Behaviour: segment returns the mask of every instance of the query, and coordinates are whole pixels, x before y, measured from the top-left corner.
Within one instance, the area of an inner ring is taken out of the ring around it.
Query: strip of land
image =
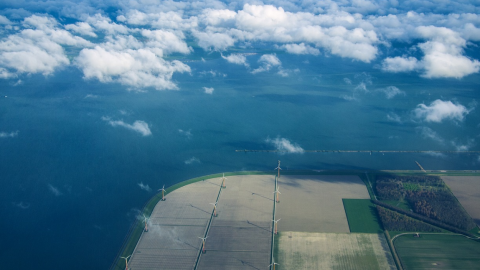
[[[198,237],[202,237],[204,233],[212,212],[212,206],[208,203],[215,202],[219,192],[221,179],[215,178],[190,184],[174,191],[168,195],[166,201],[160,201],[154,209],[148,223],[148,232],[143,233],[131,258],[129,264],[129,268],[133,270],[140,269],[180,269],[191,270],[195,264],[201,241]]]
[[[201,255],[197,269],[201,270],[210,269],[266,269],[270,262],[271,234],[271,223],[273,206],[274,176],[268,175],[260,175],[258,176],[231,176],[226,181],[226,188],[222,190],[217,206],[218,216],[213,218],[206,244],[206,253]]]

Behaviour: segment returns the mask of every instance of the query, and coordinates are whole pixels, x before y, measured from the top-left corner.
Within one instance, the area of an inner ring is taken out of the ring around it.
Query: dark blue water
[[[266,139],[285,138],[305,149],[380,150],[455,150],[453,143],[470,144],[470,150],[478,150],[480,111],[476,109],[470,112],[463,121],[445,121],[441,123],[426,123],[414,119],[412,111],[420,103],[429,104],[436,99],[453,100],[465,106],[479,100],[479,74],[460,79],[424,79],[415,74],[387,74],[380,71],[377,63],[367,64],[335,57],[298,56],[276,52],[284,69],[289,70],[289,77],[278,76],[277,69],[253,75],[244,66],[229,64],[217,54],[196,52],[191,59],[199,59],[199,54],[208,61],[186,62],[192,69],[191,74],[175,74],[174,79],[181,90],[136,92],[118,84],[84,80],[76,68],[67,68],[49,77],[33,75],[24,78],[22,85],[14,86],[8,81],[0,81],[0,132],[19,131],[16,137],[0,138],[0,201],[2,218],[0,234],[0,258],[5,269],[76,269],[87,268],[104,269],[110,266],[137,212],[155,192],[140,189],[139,182],[155,190],[197,176],[228,171],[253,170],[273,170],[280,158],[283,169],[373,169],[418,170],[414,160],[420,162],[425,169],[478,169],[479,155],[449,154],[440,157],[426,154],[310,153],[301,154],[235,153],[235,149],[273,149]],[[102,117],[123,121],[129,125],[140,119],[149,124],[152,135],[147,136],[119,126],[110,126]],[[390,99],[374,89],[395,86],[406,93]],[[427,127],[441,137],[441,141],[425,138],[421,133],[421,127]],[[364,81],[369,92],[355,91],[355,87]],[[252,55],[247,58],[254,69],[259,55]],[[215,89],[212,95],[204,93],[202,87],[211,87]],[[399,116],[400,122],[389,121],[388,114]]]

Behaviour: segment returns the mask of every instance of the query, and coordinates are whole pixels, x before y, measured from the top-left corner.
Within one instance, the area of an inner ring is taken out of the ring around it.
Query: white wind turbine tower
[[[125,259],[125,262],[126,266],[125,270],[128,270],[128,258],[129,258],[133,255],[130,255],[126,257],[119,257]]]
[[[222,188],[226,188],[225,184],[225,180],[228,179],[224,176],[224,172],[223,174],[222,181]]]
[[[148,232],[148,228],[147,224],[148,218],[144,215],[143,214],[144,220],[144,226],[145,224],[144,231],[147,232]]]
[[[206,239],[209,237],[207,236],[203,238],[202,237],[198,237],[202,240],[202,253],[205,253],[205,245]]]
[[[274,234],[277,234],[278,232],[277,225],[278,221],[282,220],[280,219],[276,220],[277,221],[273,220],[272,220],[274,223]]]
[[[165,188],[164,190],[165,185],[163,185],[162,189],[157,190],[160,191],[162,191],[162,199],[160,200],[165,201],[165,195],[164,197]]]
[[[269,265],[269,267],[273,266],[273,270],[275,270],[275,265],[279,265],[277,262],[276,264],[273,260],[273,263]]]
[[[281,162],[282,161],[278,160],[278,166],[274,169],[277,170],[278,170],[278,174],[277,178],[281,177],[280,176],[280,170],[283,170],[280,168],[280,164]]]
[[[217,202],[213,203],[209,203],[212,204],[214,207],[214,217],[218,216],[217,215],[216,208]]]
[[[281,194],[278,189],[278,185],[276,191],[272,192],[276,194],[276,202],[279,203],[280,201],[279,200],[279,196],[277,195]]]

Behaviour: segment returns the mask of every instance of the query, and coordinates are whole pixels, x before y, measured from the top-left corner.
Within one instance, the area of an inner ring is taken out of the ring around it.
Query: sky
[[[417,160],[427,169],[476,169],[480,163],[480,156],[429,152],[416,155],[390,155],[308,154],[305,150],[323,149],[358,150],[413,150],[478,151],[480,113],[478,107],[480,76],[480,1],[370,1],[366,0],[314,1],[153,1],[149,0],[89,1],[46,1],[2,0],[0,4],[0,148],[1,215],[11,222],[0,225],[0,258],[7,268],[29,269],[39,266],[51,269],[78,269],[93,266],[108,268],[130,226],[144,203],[164,184],[168,186],[193,177],[227,171],[274,169],[279,158],[287,169],[419,169],[413,161]],[[275,149],[284,152],[276,154],[237,154],[235,149]],[[47,259],[50,250],[57,252],[62,259]],[[21,260],[24,252],[35,254],[32,260]]]

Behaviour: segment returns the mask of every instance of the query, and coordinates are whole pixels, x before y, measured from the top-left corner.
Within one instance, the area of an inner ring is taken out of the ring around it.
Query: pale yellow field
[[[276,270],[292,269],[292,270],[303,269],[323,269],[361,270],[365,269],[374,270],[396,269],[396,267],[383,234],[341,233],[317,233],[295,232],[281,232],[277,238],[278,244],[276,250],[276,262],[280,265],[276,266]]]

